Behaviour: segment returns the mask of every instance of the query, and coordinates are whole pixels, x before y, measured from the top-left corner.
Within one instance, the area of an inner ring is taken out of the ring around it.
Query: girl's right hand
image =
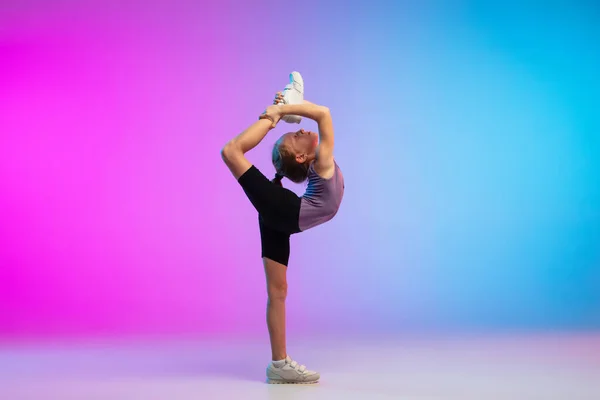
[[[273,103],[274,105],[283,104],[284,104],[283,96],[281,92],[277,92]]]

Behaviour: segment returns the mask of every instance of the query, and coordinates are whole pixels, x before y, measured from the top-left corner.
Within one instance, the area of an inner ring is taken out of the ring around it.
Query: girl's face
[[[286,133],[283,138],[285,144],[295,152],[297,157],[308,159],[314,158],[318,144],[318,135],[317,133],[300,129],[299,131]]]

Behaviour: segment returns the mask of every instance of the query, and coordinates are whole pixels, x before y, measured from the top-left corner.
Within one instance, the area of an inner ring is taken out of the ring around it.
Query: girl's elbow
[[[226,143],[224,147],[221,150],[221,158],[225,161],[229,160],[235,157],[239,150],[234,142],[230,141],[231,142]]]

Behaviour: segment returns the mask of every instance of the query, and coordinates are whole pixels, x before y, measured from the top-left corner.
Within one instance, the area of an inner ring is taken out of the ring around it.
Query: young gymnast
[[[317,383],[320,377],[319,373],[312,371],[292,360],[286,350],[285,321],[285,302],[287,294],[287,282],[286,275],[290,251],[290,235],[305,231],[332,219],[338,211],[344,194],[344,181],[342,173],[333,156],[334,142],[334,132],[331,114],[327,107],[314,104],[304,100],[304,84],[300,73],[293,72],[283,92],[277,93],[274,103],[263,112],[257,121],[225,145],[221,152],[222,158],[258,212],[263,262],[266,276],[268,297],[267,308],[267,323],[271,342],[272,360],[266,371],[268,383]],[[299,123],[302,117],[312,119],[318,123],[318,134],[302,129],[282,135],[273,146],[272,161],[276,171],[275,178],[271,181],[246,159],[245,153],[258,145],[267,134],[282,119],[289,123]],[[281,182],[284,177],[296,183],[308,181],[306,191],[302,197],[283,187]]]

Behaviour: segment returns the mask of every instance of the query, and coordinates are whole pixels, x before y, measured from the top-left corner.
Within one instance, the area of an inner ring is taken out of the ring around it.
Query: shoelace
[[[296,361],[292,361],[290,364],[291,367],[297,371],[301,373],[302,373],[306,370],[306,366],[304,365],[299,365]]]

